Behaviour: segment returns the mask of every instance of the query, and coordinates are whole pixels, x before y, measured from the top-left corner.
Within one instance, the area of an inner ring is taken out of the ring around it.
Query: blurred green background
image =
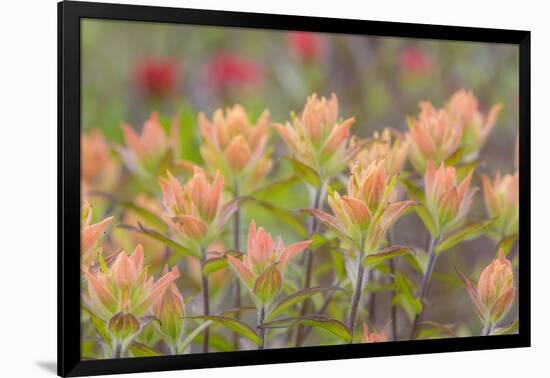
[[[498,101],[504,104],[492,137],[486,147],[487,160],[497,168],[510,168],[513,154],[501,152],[502,143],[512,147],[518,121],[518,49],[515,45],[327,34],[299,33],[264,30],[86,19],[82,23],[82,121],[84,129],[100,127],[111,140],[121,141],[119,123],[125,121],[139,128],[153,109],[170,118],[184,102],[197,112],[204,111],[209,117],[216,108],[241,102],[254,116],[268,107],[275,122],[288,120],[290,111],[300,112],[307,96],[314,92],[327,96],[334,91],[339,97],[342,117],[355,116],[357,120],[352,132],[365,136],[382,127],[389,126],[405,130],[405,117],[417,114],[419,100],[429,100],[439,107],[459,88],[471,89],[477,95],[483,112]]]

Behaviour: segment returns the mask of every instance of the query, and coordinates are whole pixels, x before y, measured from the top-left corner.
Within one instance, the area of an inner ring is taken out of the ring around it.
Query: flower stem
[[[240,251],[240,238],[241,218],[240,205],[234,213],[234,225],[233,232],[234,244],[234,248],[236,251]],[[235,276],[233,285],[234,289],[234,307],[240,310],[241,304],[241,286],[239,278]],[[239,343],[239,334],[234,331],[233,336],[233,348],[238,351]],[[239,187],[237,182],[234,188],[234,199],[239,198]],[[239,310],[236,314],[236,319],[240,319],[240,313]]]
[[[357,315],[358,309],[363,288],[363,279],[365,272],[365,270],[362,264],[363,250],[362,252],[363,247],[361,247],[361,252],[360,250],[357,263],[357,271],[356,282],[353,294],[351,307],[347,323],[348,330],[350,331],[351,337],[351,343],[353,343],[353,338]]]
[[[264,321],[265,315],[265,309],[263,305],[259,310],[258,313],[258,327],[259,335],[261,340],[261,344],[258,347],[258,349],[264,349],[265,345],[265,328],[262,327]]]
[[[420,293],[417,298],[421,301],[422,307],[421,311],[415,316],[411,330],[410,339],[415,339],[419,331],[419,328],[422,321],[426,306],[425,302],[429,287],[431,276],[433,272],[436,263],[437,255],[435,252],[435,248],[438,243],[439,238],[433,237],[435,236],[430,236],[430,240],[428,250],[428,262],[426,270],[422,280],[421,289]]]
[[[483,328],[481,332],[481,336],[490,336],[492,329],[492,323],[487,323]]]
[[[208,278],[203,272],[203,267],[206,261],[207,256],[206,255],[206,251],[203,250],[201,261],[201,288],[203,299],[203,315],[210,315],[209,300],[209,291]],[[203,353],[207,353],[209,350],[209,331],[210,327],[207,327],[204,332]]]
[[[393,297],[394,299],[396,294],[395,285],[395,275],[396,269],[394,260],[390,259],[389,263],[390,271],[390,276],[392,287],[390,294],[391,295],[390,300],[390,317],[391,321],[392,339],[393,341],[397,341],[397,306],[393,302]]]
[[[119,342],[114,342],[116,343],[113,352],[113,357],[114,359],[118,359],[121,358],[122,354],[122,344]]]
[[[310,288],[313,269],[313,251],[309,247],[305,252],[305,270],[304,289]],[[321,205],[321,200],[324,187],[324,182],[315,191],[312,207],[315,209],[319,209]],[[317,218],[313,216],[310,219],[308,230],[307,239],[311,238],[317,230],[318,223]],[[302,344],[304,337],[304,327],[300,324],[296,331],[295,345],[298,347]],[[309,301],[305,299],[300,312],[300,317],[307,313],[309,306]]]

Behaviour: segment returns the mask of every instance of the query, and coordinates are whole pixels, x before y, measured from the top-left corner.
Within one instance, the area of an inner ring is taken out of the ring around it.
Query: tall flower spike
[[[446,167],[444,163],[440,164],[439,168],[436,167],[433,161],[429,161],[426,173],[424,177],[425,189],[428,209],[437,227],[440,234],[444,232],[450,231],[461,225],[470,210],[472,200],[477,188],[470,188],[473,171],[459,184],[457,182],[455,167]]]
[[[194,174],[184,187],[177,179],[168,172],[168,178],[160,177],[159,182],[163,195],[164,214],[172,228],[181,236],[184,241],[188,241],[190,245],[204,247],[213,242],[223,226],[237,207],[233,202],[223,206],[223,193],[224,181],[218,171],[211,182],[202,169],[195,167]]]
[[[498,115],[502,108],[502,104],[495,104],[489,111],[487,115],[482,114],[479,110],[477,98],[471,92],[463,89],[458,91],[454,94],[446,105],[446,110],[450,115],[460,126],[462,130],[462,137],[461,142],[462,154],[466,161],[477,158],[479,152],[484,145],[494,125]]]
[[[334,93],[329,100],[324,97],[319,98],[314,94],[308,98],[300,117],[293,116],[292,122],[284,124],[274,124],[274,126],[291,151],[292,157],[302,163],[314,169],[323,178],[329,178],[341,172],[362,147],[361,143],[352,147],[348,146],[350,129],[354,121],[353,117],[340,121],[338,114],[338,99]]]
[[[174,158],[176,154],[179,138],[179,120],[176,116],[172,121],[170,133],[167,134],[160,123],[158,113],[153,112],[145,123],[140,135],[130,125],[126,124],[121,125],[126,146],[118,148],[121,158],[130,170],[139,175],[148,176],[157,173],[158,163],[171,151]]]
[[[201,112],[198,117],[198,121],[203,141],[201,148],[201,153],[210,171],[220,170],[223,175],[233,187],[239,184],[241,192],[246,192],[258,185],[261,181],[272,168],[273,163],[269,156],[268,146],[270,118],[268,110],[263,112],[254,125],[250,123],[248,115],[243,107],[238,104],[233,107],[226,109],[225,113],[220,109],[216,110],[211,121]]]
[[[493,228],[497,235],[501,238],[518,233],[519,217],[519,173],[517,173],[502,176],[498,172],[493,181],[486,175],[482,175],[483,192],[485,205],[489,216],[497,218]]]
[[[88,266],[89,265],[96,260],[95,247],[98,241],[103,234],[106,228],[112,221],[113,217],[109,217],[95,224],[91,224],[92,214],[92,208],[90,204],[86,202],[81,210],[81,264]]]
[[[271,235],[262,228],[256,229],[255,220],[250,223],[249,231],[247,253],[244,257],[242,262],[238,259],[229,255],[227,257],[229,264],[240,279],[250,291],[255,302],[262,305],[268,303],[280,292],[282,285],[282,278],[288,265],[294,257],[303,251],[311,244],[312,240],[302,241],[286,246],[284,244],[280,237],[274,240]]]
[[[482,271],[476,289],[473,285],[467,278],[461,275],[467,287],[471,299],[482,322],[486,324],[493,325],[505,316],[512,304],[515,296],[516,289],[513,282],[514,281],[512,264],[506,257],[503,251],[500,249],[498,258],[494,260]]]
[[[387,174],[384,159],[367,167],[356,165],[348,181],[347,195],[341,196],[337,191],[329,194],[328,203],[334,215],[331,215],[319,210],[311,209],[304,210],[316,217],[323,223],[334,230],[347,241],[351,241],[357,249],[363,244],[363,252],[368,253],[376,252],[380,247],[387,231],[397,220],[407,208],[413,205],[413,201],[403,201],[395,202],[395,176],[390,178]]]
[[[435,109],[431,103],[427,102],[421,102],[420,107],[421,111],[417,117],[408,119],[409,132],[407,137],[410,143],[410,160],[415,169],[420,173],[424,173],[429,160],[435,161],[436,166],[444,162],[456,152],[460,145],[462,134],[462,130],[458,121],[454,119],[444,109]]]
[[[356,163],[352,163],[352,167],[357,163],[364,167],[373,163],[377,163],[383,159],[386,163],[386,170],[390,176],[396,175],[402,170],[407,158],[409,147],[409,142],[399,131],[386,128],[381,133],[375,132],[371,143],[360,151],[355,158]],[[359,143],[356,138],[352,138],[350,144],[352,147]]]

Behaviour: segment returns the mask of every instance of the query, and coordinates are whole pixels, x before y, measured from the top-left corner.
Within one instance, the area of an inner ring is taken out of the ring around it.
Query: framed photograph
[[[59,208],[58,375],[76,376],[520,347],[530,346],[530,32],[524,31],[96,3],[62,1],[58,4]]]

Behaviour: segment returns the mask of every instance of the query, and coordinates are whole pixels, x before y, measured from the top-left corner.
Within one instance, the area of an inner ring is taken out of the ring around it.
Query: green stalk
[[[234,214],[234,225],[233,229],[234,247],[235,251],[240,251],[240,240],[241,218],[240,206],[238,206]],[[241,304],[241,286],[239,278],[235,276],[234,281],[234,307],[240,310]],[[239,345],[239,334],[236,332],[234,332],[232,338],[233,344],[233,348],[238,351]],[[239,198],[239,188],[238,183],[235,183],[234,192],[234,199]],[[236,314],[236,319],[240,319],[240,313],[238,310]]]
[[[264,349],[265,345],[265,334],[266,330],[262,327],[265,317],[265,307],[262,305],[258,312],[258,327],[259,335],[261,340],[261,344],[258,347],[259,350]]]
[[[209,296],[209,291],[208,278],[203,272],[203,267],[206,261],[207,256],[206,255],[206,251],[203,250],[201,260],[201,287],[203,303],[203,315],[210,315]],[[209,350],[209,327],[207,327],[204,332],[203,353],[207,353]]]
[[[358,252],[357,269],[356,282],[352,298],[352,302],[349,315],[347,322],[347,327],[350,332],[351,336],[351,343],[353,343],[353,339],[355,326],[357,317],[358,308],[363,288],[363,279],[365,272],[365,270],[362,264],[364,243],[362,240],[360,250]]]
[[[486,323],[481,332],[481,336],[490,336],[492,330],[493,324],[489,322],[487,323]]]
[[[418,297],[422,305],[421,311],[415,317],[412,325],[410,337],[411,340],[416,338],[418,334],[421,322],[422,322],[426,306],[425,302],[428,291],[431,278],[435,265],[437,259],[437,255],[435,249],[440,239],[430,235],[430,240],[428,250],[428,264],[422,282],[421,289],[420,293]]]
[[[304,282],[304,289],[309,288],[311,284],[313,269],[313,259],[314,255],[312,250],[309,247],[305,252],[305,260],[306,270]],[[324,183],[321,183],[319,187],[316,189],[313,202],[313,209],[319,209],[321,206],[321,199],[324,187]],[[307,238],[308,240],[314,235],[317,230],[318,223],[316,217],[312,216],[309,224]],[[300,347],[304,339],[304,326],[299,325],[296,331],[295,347]],[[309,307],[309,301],[305,299],[300,312],[300,316],[304,316],[307,312]]]

